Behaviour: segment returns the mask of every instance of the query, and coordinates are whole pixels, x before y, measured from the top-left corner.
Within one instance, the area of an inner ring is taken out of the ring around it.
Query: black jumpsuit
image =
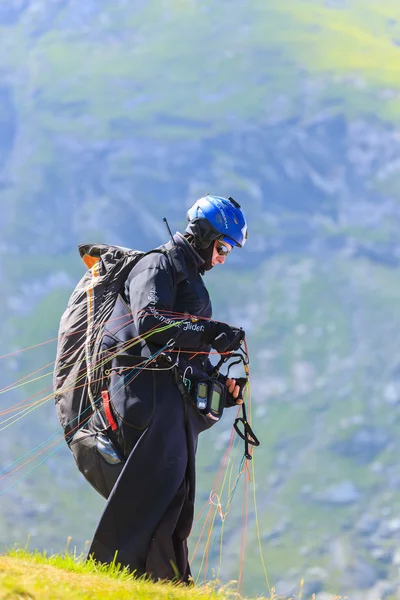
[[[121,474],[109,497],[96,531],[89,552],[98,561],[108,563],[112,561],[117,551],[117,562],[140,575],[146,573],[157,579],[178,579],[188,581],[190,574],[188,559],[187,540],[192,526],[195,494],[195,455],[199,433],[214,424],[190,403],[184,402],[171,371],[162,370],[162,366],[148,365],[155,370],[144,370],[132,382],[129,367],[119,373],[118,368],[147,358],[173,338],[175,342],[175,351],[181,349],[179,360],[181,373],[189,365],[202,371],[209,369],[208,353],[210,346],[205,343],[208,321],[194,323],[186,318],[185,323],[154,334],[148,340],[125,351],[114,360],[110,384],[110,399],[123,433],[124,453],[128,458]],[[171,314],[175,315],[172,320],[182,321],[182,314],[210,318],[212,311],[209,295],[199,271],[203,260],[179,233],[174,238],[176,246],[169,242],[165,246],[174,256],[181,271],[179,280],[169,257],[159,252],[152,253],[142,258],[132,270],[126,283],[124,298],[119,299],[109,324],[104,341],[105,347],[117,347],[140,335],[145,335],[148,331],[171,323]],[[206,352],[190,360],[196,352]]]

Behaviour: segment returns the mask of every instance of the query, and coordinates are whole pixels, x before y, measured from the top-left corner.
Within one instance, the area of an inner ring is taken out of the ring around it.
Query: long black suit
[[[158,333],[114,359],[110,385],[111,402],[123,434],[126,464],[108,500],[94,536],[89,553],[99,562],[112,562],[117,551],[117,561],[139,575],[145,573],[157,578],[174,579],[178,573],[181,580],[188,581],[190,574],[187,549],[187,540],[192,526],[195,494],[195,456],[198,434],[212,425],[211,421],[203,415],[190,403],[184,402],[171,372],[151,365],[155,370],[145,370],[130,383],[131,371],[125,367],[129,361],[142,361],[174,338],[175,348],[183,351],[179,358],[181,373],[189,365],[202,371],[207,371],[209,345],[205,343],[209,322],[200,320],[196,324],[187,319],[183,324]],[[175,234],[175,248],[171,241],[165,246],[171,253],[171,257],[158,252],[147,255],[133,268],[126,283],[124,296],[119,299],[109,324],[104,341],[105,347],[118,347],[139,335],[169,323],[173,320],[182,321],[182,314],[210,318],[212,311],[209,295],[199,271],[202,260],[182,236]],[[189,361],[196,352],[206,352]],[[126,370],[117,371],[122,364]]]

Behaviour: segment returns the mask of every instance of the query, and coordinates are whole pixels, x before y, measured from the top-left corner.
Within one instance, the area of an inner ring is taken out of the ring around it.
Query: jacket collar
[[[181,233],[177,232],[173,237],[176,246],[181,250],[185,257],[188,268],[195,268],[196,271],[200,271],[201,268],[204,263],[204,260],[200,256],[184,237]],[[165,246],[169,249],[172,249],[174,246],[170,240]]]

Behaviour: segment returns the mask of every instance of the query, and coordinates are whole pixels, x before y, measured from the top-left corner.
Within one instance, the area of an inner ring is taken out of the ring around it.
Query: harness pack
[[[88,269],[73,291],[60,322],[53,382],[56,410],[67,443],[73,454],[79,469],[93,486],[104,496],[108,496],[123,466],[124,458],[120,456],[112,442],[115,426],[109,404],[107,388],[106,365],[101,350],[105,328],[129,273],[141,258],[153,252],[161,252],[167,256],[172,267],[177,284],[185,277],[183,266],[174,252],[163,247],[147,252],[100,244],[79,245],[79,253]]]

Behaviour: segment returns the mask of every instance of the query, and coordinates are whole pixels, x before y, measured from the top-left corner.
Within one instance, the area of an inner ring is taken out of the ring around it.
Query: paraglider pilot
[[[188,224],[184,234],[177,233],[163,247],[167,252],[148,253],[133,267],[117,302],[103,340],[104,350],[113,349],[113,359],[110,371],[110,405],[120,430],[119,449],[125,461],[122,471],[109,496],[88,554],[101,563],[117,562],[139,575],[147,574],[154,579],[168,579],[189,582],[190,578],[187,544],[193,521],[195,495],[195,457],[198,435],[219,421],[218,404],[222,396],[225,407],[242,403],[242,388],[237,381],[220,375],[217,381],[210,376],[212,366],[208,356],[211,348],[219,354],[237,350],[245,336],[242,329],[212,320],[211,301],[202,277],[206,271],[224,263],[235,246],[242,248],[247,240],[247,224],[239,204],[233,199],[207,195],[196,202],[187,212]],[[153,362],[133,380],[127,383],[129,369],[152,356],[154,352],[171,342],[172,337],[174,368],[166,359]],[[138,335],[141,342],[128,350],[117,351]],[[187,394],[182,394],[182,380]]]

